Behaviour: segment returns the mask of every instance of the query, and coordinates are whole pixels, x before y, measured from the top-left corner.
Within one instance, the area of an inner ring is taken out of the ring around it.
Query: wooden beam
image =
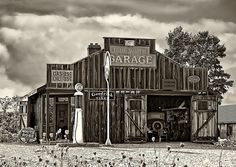
[[[186,107],[182,107],[178,108],[179,107],[175,108],[162,109],[162,111],[166,111],[177,110],[183,110],[188,109]]]
[[[45,110],[47,111],[45,111],[46,117],[46,140],[50,139],[49,138],[49,112],[48,114],[49,110],[49,94],[47,91],[46,96],[46,106]]]
[[[32,112],[32,102],[31,98],[28,98],[27,107],[27,127],[28,127],[32,126],[30,124],[32,123],[30,123]]]
[[[56,110],[56,97],[53,97],[54,102],[53,105],[53,124],[54,128],[53,137],[55,138],[57,130],[56,127],[57,129],[56,124],[56,113],[57,115]]]

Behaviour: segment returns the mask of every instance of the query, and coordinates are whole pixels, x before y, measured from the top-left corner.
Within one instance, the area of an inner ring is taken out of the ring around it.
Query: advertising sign
[[[150,47],[142,46],[118,46],[112,45],[110,46],[111,62],[111,66],[127,66],[146,67],[156,67],[156,55],[154,54],[150,54]]]
[[[167,90],[175,90],[176,88],[176,80],[174,79],[162,79],[162,89]]]
[[[188,77],[188,81],[191,83],[198,83],[200,81],[200,77],[196,75],[193,75]]]
[[[73,70],[51,70],[51,83],[73,83]]]
[[[89,100],[107,100],[107,92],[105,91],[90,91],[89,94]],[[114,100],[115,98],[115,92],[111,91],[109,93],[109,98],[110,100]]]
[[[29,127],[21,129],[18,135],[20,140],[23,142],[27,143],[32,142],[34,142],[36,139],[36,134],[34,129]]]

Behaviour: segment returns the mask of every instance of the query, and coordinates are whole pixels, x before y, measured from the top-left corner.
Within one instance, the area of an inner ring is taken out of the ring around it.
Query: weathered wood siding
[[[156,68],[120,67],[111,67],[110,74],[110,89],[116,91],[147,90],[162,90],[163,84],[162,79],[173,79],[176,83],[176,90],[181,91],[181,90],[188,91],[207,90],[207,70],[200,68],[186,68],[159,53],[156,53]],[[89,96],[88,92],[91,90],[95,91],[106,90],[106,84],[104,76],[104,51],[101,52],[97,52],[73,64],[74,66],[74,72],[75,82],[74,84],[78,82],[83,84],[84,88],[84,110],[83,108],[84,114],[83,118],[84,122],[84,138],[86,142],[97,142],[104,143],[106,138],[106,102],[97,100],[90,101],[88,97]],[[116,93],[115,100],[110,102],[110,112],[111,138],[112,142],[117,143],[124,142],[124,98],[124,94]],[[188,77],[193,75],[198,75],[201,81],[193,85],[188,81]]]
[[[29,127],[36,128],[36,126],[39,131],[40,137],[41,139],[42,135],[42,127],[41,129],[43,122],[42,117],[41,113],[42,115],[42,96],[37,96],[37,98],[33,97],[35,98],[31,99],[33,98],[29,98],[28,110],[27,115],[28,113],[27,118],[28,116],[27,122],[27,126]]]
[[[236,141],[236,123],[222,123],[218,125],[219,130],[220,134],[220,137],[225,139],[226,137],[226,140],[229,136],[230,140],[232,140]],[[227,126],[231,126],[232,128],[232,133],[230,136],[229,127]]]
[[[95,142],[104,143],[106,139],[107,132],[106,129],[107,123],[106,125],[107,115],[107,108],[106,101],[98,100],[88,100],[89,92],[85,90],[84,95],[84,107],[83,111],[84,129],[83,127],[84,133],[84,140],[87,142]],[[116,143],[120,143],[124,141],[124,105],[123,100],[125,95],[118,92],[114,95],[116,96],[115,100],[111,100],[110,103],[110,127],[111,127],[110,131],[111,137],[110,135],[111,141],[111,142]]]
[[[141,141],[145,141],[147,137],[147,109],[146,102],[147,100],[145,95],[126,95],[125,98],[125,121],[125,142],[134,141],[136,140]]]
[[[216,139],[217,137],[217,101],[216,96],[201,95],[197,95],[192,97],[191,109],[192,127],[192,139],[193,141],[202,140]],[[206,108],[204,109],[200,107],[202,107],[200,103],[205,103]]]
[[[112,66],[110,72],[110,89],[149,89],[162,90],[163,86],[163,79],[172,79],[176,81],[176,90],[192,91],[196,91],[198,90],[203,91],[207,90],[208,78],[207,69],[201,68],[192,68],[184,67],[167,57],[166,57],[159,53],[156,53],[156,68],[124,67],[116,67]],[[97,89],[102,88],[106,88],[106,85],[104,77],[104,52],[97,52],[75,63],[74,64],[75,78],[75,82],[79,82],[83,84],[85,88],[93,88]],[[188,77],[194,75],[199,76],[200,80],[198,83],[193,84],[188,81]]]

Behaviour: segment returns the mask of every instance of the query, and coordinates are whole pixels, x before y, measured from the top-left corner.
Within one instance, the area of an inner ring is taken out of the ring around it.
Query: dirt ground
[[[140,166],[141,162],[145,162],[146,166],[173,166],[174,162],[176,165],[174,166],[180,166],[184,167],[185,165],[193,167],[199,167],[210,166],[215,167],[220,165],[227,167],[236,167],[236,150],[231,148],[223,149],[210,144],[206,144],[184,143],[184,147],[180,147],[180,142],[174,142],[168,143],[165,142],[161,143],[156,143],[134,144],[116,144],[111,147],[106,147],[101,145],[98,147],[72,147],[62,148],[55,145],[45,145],[23,144],[18,144],[0,143],[0,167],[2,162],[10,164],[14,161],[21,161],[27,162],[23,166],[39,166],[43,164],[38,162],[39,157],[42,158],[45,166],[46,161],[50,161],[48,164],[47,166],[57,166],[51,162],[56,162],[56,159],[52,157],[52,149],[55,157],[57,151],[59,153],[63,149],[68,149],[67,156],[72,158],[73,157],[80,157],[80,162],[85,161],[90,163],[90,166],[98,166],[100,162],[100,164],[107,164],[111,162],[117,165],[113,166],[129,166],[126,164],[130,164],[130,166]],[[60,161],[63,165],[61,166],[69,166],[68,163]],[[71,165],[73,160],[70,161]],[[168,147],[170,149],[168,152]]]

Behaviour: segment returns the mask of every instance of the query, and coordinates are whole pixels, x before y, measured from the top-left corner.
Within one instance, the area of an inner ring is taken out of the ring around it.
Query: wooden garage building
[[[69,130],[71,140],[73,127],[73,119],[75,103],[74,92],[75,94],[74,84],[81,83],[84,87],[83,92],[84,94],[80,100],[83,112],[83,134],[85,142],[95,142],[104,143],[106,139],[106,82],[104,76],[104,55],[107,50],[111,53],[110,88],[110,138],[112,143],[120,143],[136,141],[147,141],[147,133],[148,129],[156,132],[164,131],[167,135],[167,139],[171,141],[209,141],[217,139],[217,98],[213,95],[209,95],[207,91],[208,81],[208,76],[207,69],[201,68],[190,68],[179,64],[155,50],[155,39],[122,38],[104,37],[104,50],[97,44],[90,44],[88,47],[88,56],[72,64],[47,64],[47,83],[43,86],[31,92],[28,99],[28,126],[38,129],[41,139],[45,133],[46,137],[55,136],[56,131],[60,128]]]

